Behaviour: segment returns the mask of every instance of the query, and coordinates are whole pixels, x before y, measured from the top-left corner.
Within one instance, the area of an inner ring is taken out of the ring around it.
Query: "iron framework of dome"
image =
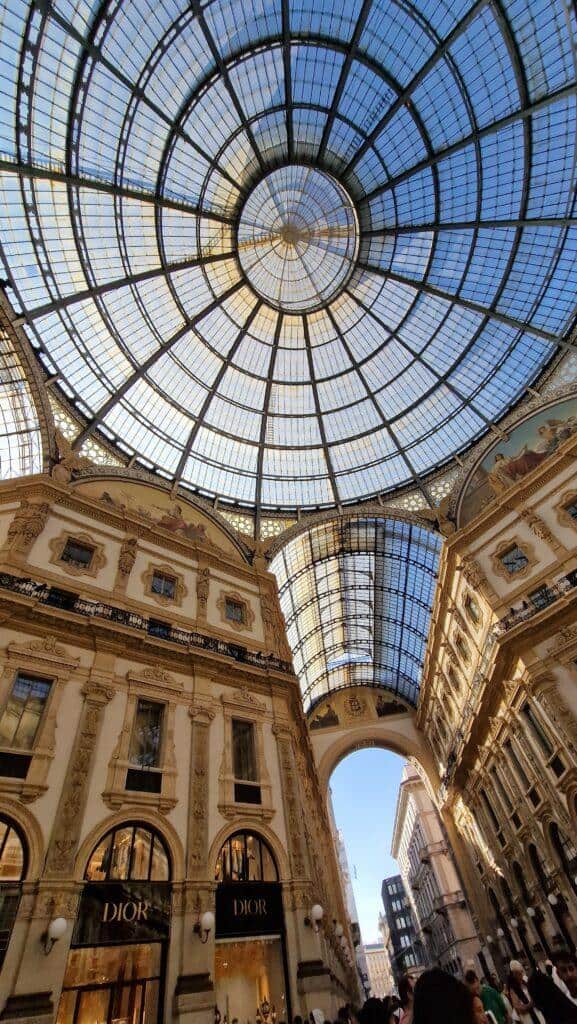
[[[408,522],[380,517],[352,516],[311,528],[287,543],[270,565],[278,579],[280,599],[306,712],[329,693],[352,686],[381,687],[413,706],[417,704],[442,540],[438,534]]]
[[[575,11],[560,0],[363,0],[256,0],[191,0],[51,0],[4,0],[0,46],[1,275],[9,281],[12,306],[50,378],[85,419],[76,444],[102,434],[140,464],[206,494],[256,509],[334,506],[413,484],[469,446],[518,400],[567,338],[575,312]]]

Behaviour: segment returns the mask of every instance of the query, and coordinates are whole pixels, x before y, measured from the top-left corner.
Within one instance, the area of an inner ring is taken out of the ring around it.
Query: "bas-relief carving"
[[[189,801],[187,851],[187,875],[192,878],[206,878],[208,873],[208,825],[209,803],[209,732],[211,723],[215,716],[215,711],[209,706],[194,704],[188,709],[191,720],[191,766],[189,788]]]
[[[89,458],[79,455],[78,452],[74,451],[71,443],[58,428],[55,432],[56,443],[58,451],[58,460],[52,469],[51,474],[56,481],[63,484],[68,484],[75,473],[82,470],[94,468],[94,464]]]
[[[129,578],[135,563],[137,555],[138,539],[135,535],[123,538],[118,559],[114,589],[117,591],[125,592],[127,587]]]
[[[69,877],[73,874],[75,857],[78,846],[95,748],[101,725],[103,708],[114,695],[114,690],[99,683],[89,682],[83,688],[84,703],[77,735],[71,755],[49,846],[46,864],[46,877]]]
[[[12,556],[12,560],[21,561],[29,553],[34,543],[44,530],[50,511],[50,504],[46,502],[37,504],[29,502],[27,498],[23,498],[19,507],[16,511],[8,528],[7,536],[1,552]]]
[[[199,566],[197,573],[196,587],[197,609],[197,615],[200,620],[206,621],[207,610],[210,582],[210,570],[208,566]]]

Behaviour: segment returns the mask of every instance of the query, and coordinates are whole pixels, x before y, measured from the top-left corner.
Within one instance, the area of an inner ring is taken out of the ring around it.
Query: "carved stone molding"
[[[555,549],[562,546],[541,517],[530,509],[524,508],[518,510],[517,514],[527,525],[531,531],[538,539],[542,540],[550,546]]]
[[[6,539],[2,548],[2,556],[7,556],[7,560],[19,565],[25,560],[33,545],[45,528],[51,507],[48,502],[32,503],[24,496],[9,525]]]
[[[210,585],[210,569],[208,565],[203,564],[199,564],[197,571],[196,586],[197,610],[197,620],[204,623],[207,621],[207,607]]]
[[[180,693],[183,689],[183,684],[182,680],[176,678],[164,669],[160,662],[150,666],[142,667],[138,666],[127,673],[126,677],[129,684],[137,684],[140,688],[150,690],[151,696],[153,693],[161,699],[168,692]]]
[[[191,720],[191,755],[189,785],[188,829],[187,838],[187,876],[196,879],[206,878],[208,874],[209,773],[210,767],[209,730],[216,713],[211,706],[195,703],[188,709]]]
[[[107,562],[103,545],[95,540],[91,535],[83,532],[76,532],[66,529],[57,537],[50,540],[49,547],[51,552],[50,563],[55,565],[68,574],[76,577],[85,576],[95,578]],[[93,553],[89,564],[85,566],[73,564],[62,559],[62,555],[69,540],[78,542],[92,549]]]
[[[494,573],[508,582],[513,583],[528,576],[533,568],[537,565],[538,561],[535,552],[534,547],[523,538],[516,535],[504,540],[500,543],[491,555],[491,562]],[[527,560],[526,564],[514,573],[509,573],[503,564],[502,557],[510,550],[517,546],[522,552]]]
[[[231,705],[237,708],[245,708],[261,714],[267,711],[266,703],[260,700],[245,686],[235,690],[231,693],[225,692],[221,695],[221,700],[224,706]]]
[[[45,878],[66,878],[73,876],[76,854],[78,847],[97,741],[100,732],[104,707],[114,694],[114,690],[98,681],[90,681],[83,687],[84,704],[55,819],[47,856]]]
[[[554,507],[556,512],[557,520],[561,526],[570,528],[574,530],[577,529],[577,519],[570,515],[567,509],[569,505],[577,505],[577,490],[572,489],[564,492],[559,500]]]
[[[125,592],[128,584],[129,579],[137,557],[138,540],[138,536],[128,536],[123,539],[119,554],[114,589],[118,593]]]

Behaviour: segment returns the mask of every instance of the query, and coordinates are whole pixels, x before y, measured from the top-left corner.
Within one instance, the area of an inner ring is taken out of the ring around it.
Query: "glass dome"
[[[141,465],[207,495],[256,509],[331,507],[415,484],[480,438],[522,395],[565,342],[575,314],[575,12],[571,6],[539,0],[414,0],[258,0],[250,5],[239,0],[54,0],[49,4],[5,0],[0,23],[1,276],[9,282],[12,306],[45,369],[84,420],[76,445],[102,434]]]

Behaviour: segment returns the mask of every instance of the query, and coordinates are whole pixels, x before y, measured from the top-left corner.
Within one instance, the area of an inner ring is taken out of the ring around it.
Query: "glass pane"
[[[61,559],[62,561],[80,568],[88,567],[91,562],[95,549],[74,540],[68,540],[63,551]]]
[[[66,991],[62,993],[60,1001],[56,1020],[56,1024],[70,1024],[74,1019],[74,1013],[77,996],[77,991]]]
[[[246,880],[246,869],[245,840],[244,835],[233,837],[230,842],[230,866],[228,874],[228,881],[242,881]]]
[[[2,851],[0,859],[0,880],[20,881],[22,877],[24,868],[24,852],[22,844],[17,832],[13,829],[8,829],[8,835],[3,837],[4,845],[0,847]],[[3,823],[4,830],[7,827]]]
[[[112,879],[127,880],[129,872],[133,831],[132,827],[120,828],[115,832],[111,863],[108,877]]]
[[[143,1024],[154,1024],[158,1019],[159,989],[160,985],[159,981],[148,981],[145,987]]]
[[[92,881],[102,881],[106,879],[110,863],[111,845],[113,836],[110,834],[102,840],[91,856],[85,874],[85,879]]]
[[[248,834],[246,838],[247,860],[247,872],[249,881],[261,881],[261,844],[258,838]]]
[[[162,947],[161,943],[142,943],[133,945],[91,947],[70,949],[63,986],[66,990],[82,985],[93,985],[119,981],[123,983],[144,979],[160,977],[160,971]]]
[[[136,713],[131,741],[130,762],[141,767],[158,767],[160,763],[160,751],[164,705],[154,702],[139,699]]]
[[[215,946],[215,985],[216,1005],[222,1016],[227,1015],[230,1022],[236,1018],[240,1022],[255,1020],[255,1008],[261,1009],[263,1002],[267,1002],[279,1021],[287,1021],[286,995],[281,941],[277,936],[264,939],[245,940],[230,942],[217,942]]]
[[[263,872],[262,875],[262,880],[268,882],[274,882],[278,880],[278,876],[275,864],[271,854],[265,843],[261,843]]]
[[[148,879],[149,873],[151,849],[152,837],[150,832],[142,828],[136,828],[135,833],[131,867],[130,870],[130,878],[134,880],[139,880]]]
[[[118,987],[113,990],[112,1012],[111,1019],[114,1024],[140,1024],[140,1016],[143,993],[143,988],[141,984]]]
[[[32,747],[50,689],[51,683],[32,677],[28,677],[19,672],[15,680],[12,691],[0,720],[0,741],[6,744],[15,745],[28,749]]]
[[[170,880],[170,868],[167,854],[162,843],[157,836],[155,837],[153,846],[151,872],[150,877],[152,881],[166,881]]]
[[[93,990],[83,991],[79,994],[78,1013],[75,1024],[103,1024],[107,1021],[110,992],[108,989],[97,989]]]
[[[253,723],[240,720],[232,720],[233,753],[233,769],[235,778],[246,781],[257,781],[256,755],[254,741],[254,728]]]

